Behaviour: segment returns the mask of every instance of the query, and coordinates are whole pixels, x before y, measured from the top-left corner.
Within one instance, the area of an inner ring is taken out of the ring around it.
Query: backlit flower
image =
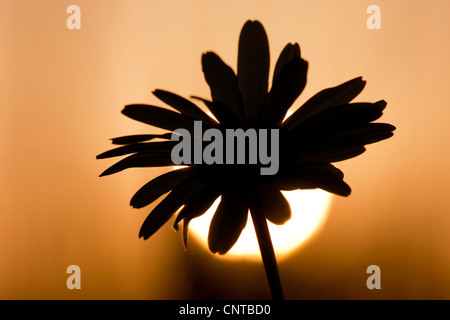
[[[391,137],[396,127],[389,124],[372,122],[380,118],[386,105],[386,101],[351,103],[363,89],[366,83],[359,77],[334,87],[323,90],[312,97],[283,122],[287,112],[303,90],[307,82],[308,63],[302,58],[298,44],[287,44],[279,56],[273,74],[273,81],[269,86],[269,46],[264,27],[257,21],[247,21],[241,32],[239,42],[237,72],[223,62],[219,56],[212,52],[205,52],[202,57],[203,73],[211,91],[211,99],[192,98],[202,101],[213,115],[215,120],[189,100],[164,90],[154,90],[153,95],[177,111],[143,104],[126,105],[121,113],[133,119],[169,131],[161,135],[148,134],[127,136],[112,139],[113,143],[122,146],[100,154],[97,159],[128,155],[100,175],[108,175],[133,167],[149,167],[172,166],[171,152],[177,142],[171,140],[171,131],[182,128],[193,131],[194,121],[202,121],[203,129],[216,128],[223,132],[228,128],[279,129],[279,171],[273,175],[260,175],[261,164],[192,164],[180,169],[170,171],[155,178],[143,186],[131,199],[131,205],[135,208],[143,208],[170,191],[150,213],[140,229],[139,236],[148,239],[176,213],[175,228],[183,223],[183,238],[186,245],[189,221],[203,214],[220,195],[221,201],[211,222],[208,239],[210,252],[222,254],[228,252],[238,239],[247,222],[249,209],[254,223],[260,246],[268,249],[261,249],[269,279],[276,268],[270,261],[270,238],[267,233],[266,219],[276,224],[283,224],[291,217],[291,208],[280,190],[308,189],[319,188],[340,196],[349,196],[352,190],[344,180],[343,172],[331,164],[363,154],[366,145]]]

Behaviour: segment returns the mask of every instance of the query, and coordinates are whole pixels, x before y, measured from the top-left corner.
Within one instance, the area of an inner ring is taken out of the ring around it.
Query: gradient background
[[[116,160],[95,160],[96,155],[110,148],[109,138],[129,134],[155,132],[151,128],[122,116],[120,112],[125,103],[158,103],[150,91],[161,88],[186,96],[193,94],[209,97],[209,90],[203,78],[200,61],[202,51],[213,50],[235,69],[239,31],[247,19],[259,19],[265,26],[270,42],[272,70],[277,56],[287,42],[300,42],[303,56],[310,64],[307,87],[295,107],[318,91],[361,75],[369,82],[357,101],[387,100],[389,105],[382,120],[398,127],[392,139],[370,146],[363,156],[336,165],[344,171],[354,193],[348,198],[333,198],[327,220],[314,237],[279,265],[286,299],[450,299],[450,253],[449,148],[450,21],[448,1],[360,1],[232,1],[226,6],[218,1],[110,1],[103,0],[51,1],[0,0],[0,299],[182,299],[191,298],[264,299],[269,297],[262,265],[248,261],[232,262],[216,258],[192,241],[188,252],[183,251],[181,237],[168,224],[148,241],[137,238],[139,228],[151,208],[136,210],[129,207],[129,199],[140,186],[164,170],[158,169],[131,169],[116,175],[98,178],[99,174]],[[382,30],[368,30],[366,8],[373,3],[381,7]],[[68,30],[66,9],[71,3],[81,7],[81,30]],[[71,263],[81,267],[81,290],[68,290],[66,269]],[[366,269],[371,263],[381,267],[381,290],[368,290]]]

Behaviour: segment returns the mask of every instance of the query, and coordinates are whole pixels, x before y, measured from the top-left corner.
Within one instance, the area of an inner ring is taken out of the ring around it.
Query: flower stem
[[[250,210],[259,246],[261,255],[267,278],[271,294],[273,300],[284,300],[277,264],[276,258],[264,212],[264,209],[261,204],[261,196],[259,192],[254,198],[254,202]]]

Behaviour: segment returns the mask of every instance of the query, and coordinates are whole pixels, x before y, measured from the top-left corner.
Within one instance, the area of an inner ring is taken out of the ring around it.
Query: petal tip
[[[108,170],[106,170],[100,174],[99,177],[101,177],[109,175]]]
[[[241,31],[241,35],[248,32],[252,33],[255,32],[255,34],[262,34],[266,35],[266,32],[263,25],[262,24],[259,20],[249,20],[251,19],[247,20],[243,26]]]
[[[382,111],[386,108],[387,104],[387,102],[383,99],[381,100],[380,100],[374,103],[376,106],[380,108],[380,111]]]
[[[130,206],[135,209],[138,209],[143,207],[141,206],[140,206],[133,202],[133,199],[130,203]]]
[[[248,19],[245,23],[243,27],[243,28],[247,26],[254,25],[260,25],[262,26],[261,22],[255,19],[256,20]]]

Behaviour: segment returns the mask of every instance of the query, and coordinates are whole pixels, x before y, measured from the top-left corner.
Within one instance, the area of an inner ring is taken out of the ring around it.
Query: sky
[[[302,55],[309,63],[307,87],[292,108],[297,108],[316,92],[360,76],[368,82],[357,100],[374,102],[384,98],[388,104],[381,121],[398,127],[393,138],[370,147],[362,156],[336,164],[354,191],[349,198],[332,197],[326,220],[308,241],[278,265],[287,299],[450,299],[450,293],[450,237],[449,162],[450,111],[448,87],[450,80],[449,2],[444,0],[420,1],[334,1],[330,0],[306,1],[242,0],[225,3],[203,0],[175,1],[99,0],[58,1],[0,0],[0,7],[0,196],[0,299],[197,299],[207,297],[221,299],[269,299],[261,263],[253,261],[233,261],[216,258],[195,241],[184,251],[180,235],[167,225],[147,241],[138,238],[138,230],[152,207],[137,210],[129,206],[129,199],[139,187],[167,169],[131,169],[112,176],[97,177],[116,160],[96,160],[95,156],[111,147],[110,138],[129,134],[152,133],[158,130],[126,118],[120,112],[124,105],[132,103],[160,104],[150,93],[158,87],[187,97],[193,95],[208,97],[210,93],[201,70],[201,53],[215,51],[236,71],[238,33],[247,19],[257,19],[264,25],[269,39],[272,71],[279,53],[287,42],[299,42]],[[368,290],[366,268],[375,264],[381,269],[381,290]],[[68,289],[66,285],[69,265],[78,265],[81,271],[81,289]],[[368,29],[366,9],[375,3],[380,9],[381,29]],[[69,29],[67,8],[75,3],[81,10],[80,29]]]

